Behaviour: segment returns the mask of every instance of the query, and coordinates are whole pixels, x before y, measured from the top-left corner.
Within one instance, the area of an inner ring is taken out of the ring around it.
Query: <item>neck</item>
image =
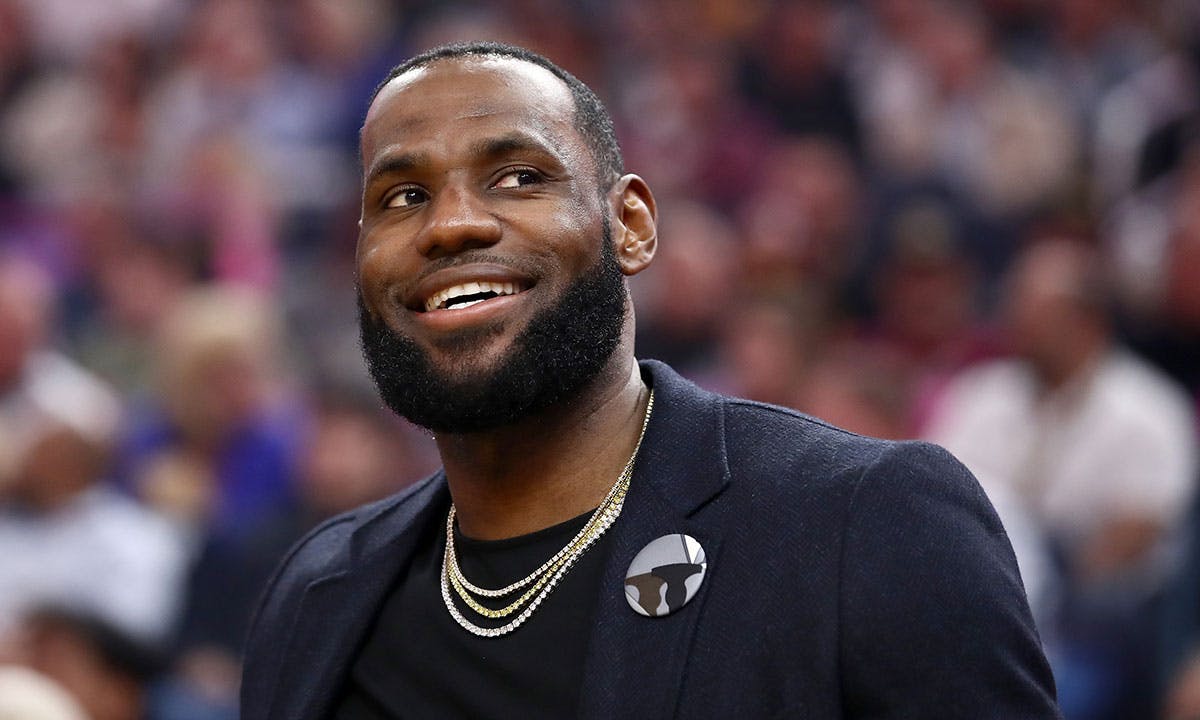
[[[517,536],[545,528],[592,510],[603,500],[636,447],[649,394],[630,350],[622,344],[607,367],[584,392],[570,401],[513,425],[482,433],[438,435],[437,442],[462,532],[471,538],[490,540]]]

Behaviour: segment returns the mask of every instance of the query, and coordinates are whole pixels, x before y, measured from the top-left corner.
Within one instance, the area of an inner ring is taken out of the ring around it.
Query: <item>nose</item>
[[[456,184],[448,184],[429,200],[428,216],[417,241],[417,249],[424,256],[431,259],[493,245],[500,240],[501,230],[499,220],[485,207],[485,201],[469,188]]]

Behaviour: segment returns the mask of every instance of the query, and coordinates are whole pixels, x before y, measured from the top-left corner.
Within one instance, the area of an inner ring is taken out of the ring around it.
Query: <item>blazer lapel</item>
[[[712,501],[730,481],[724,442],[723,412],[718,397],[700,390],[660,363],[644,362],[643,369],[649,373],[655,392],[655,406],[621,516],[610,531],[613,535],[589,647],[580,710],[581,718],[624,717],[655,718],[674,716],[697,623],[702,614],[712,573],[720,571],[721,523],[710,516],[722,510]],[[625,599],[624,579],[631,560],[644,546],[661,536],[676,533],[690,534],[703,546],[708,562],[707,574],[695,597],[685,606],[665,617],[649,618],[635,613]]]
[[[325,714],[336,697],[357,651],[389,590],[397,578],[405,570],[428,521],[438,521],[438,509],[448,507],[450,495],[440,474],[397,504],[386,507],[374,517],[365,521],[353,534],[346,557],[329,564],[334,569],[305,586],[289,637],[280,677],[305,679],[293,687],[275,687],[269,717],[315,720]]]

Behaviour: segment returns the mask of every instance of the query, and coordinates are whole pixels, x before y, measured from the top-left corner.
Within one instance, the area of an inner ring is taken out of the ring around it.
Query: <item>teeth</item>
[[[447,309],[446,305],[452,300],[459,297],[489,292],[499,295],[512,295],[518,292],[517,284],[509,282],[502,283],[486,282],[469,282],[453,286],[437,292],[430,296],[425,303],[425,310]],[[483,301],[483,299],[477,299],[457,304],[452,309],[462,309]]]

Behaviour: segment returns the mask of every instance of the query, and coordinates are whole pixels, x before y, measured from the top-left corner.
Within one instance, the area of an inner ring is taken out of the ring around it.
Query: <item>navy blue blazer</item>
[[[797,412],[704,392],[659,362],[642,362],[643,374],[656,390],[656,402],[623,511],[614,527],[589,646],[579,718],[694,718],[1057,719],[1052,677],[1033,624],[1013,554],[1001,524],[976,480],[944,450],[924,443],[880,441],[845,432]],[[326,716],[389,588],[404,570],[426,523],[444,523],[450,495],[440,472],[398,495],[325,522],[291,550],[265,592],[248,643],[242,693],[243,720],[313,720]],[[661,535],[683,532],[697,539],[707,552],[708,572],[694,600],[668,617],[647,618],[633,612],[624,597],[624,574],[637,551]]]

